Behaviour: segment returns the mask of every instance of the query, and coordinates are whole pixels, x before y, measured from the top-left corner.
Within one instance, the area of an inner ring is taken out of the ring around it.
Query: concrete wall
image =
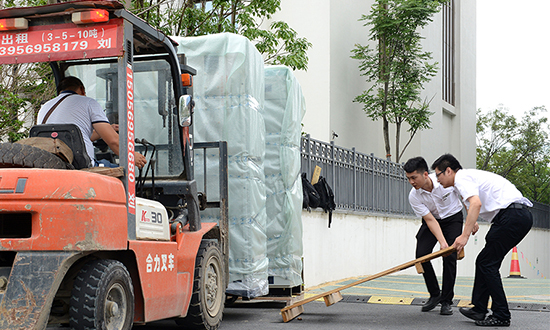
[[[357,151],[385,158],[381,121],[374,122],[365,115],[362,105],[351,101],[369,86],[358,70],[358,61],[350,58],[352,50],[357,43],[364,45],[369,43],[369,30],[362,21],[358,21],[362,14],[369,14],[374,0],[281,0],[281,11],[274,16],[272,20],[283,20],[296,30],[299,37],[306,37],[314,46],[308,51],[309,63],[307,72],[299,71],[295,73],[301,85],[306,99],[307,111],[303,120],[304,132],[310,133],[312,138],[324,141],[332,141],[332,131],[339,134],[334,143],[345,148],[356,147]],[[475,123],[476,101],[475,20],[475,0],[455,1],[456,23],[456,86],[457,100],[454,108],[441,100],[442,80],[440,72],[425,87],[422,97],[433,98],[431,105],[432,119],[432,129],[423,131],[416,137],[401,160],[422,154],[430,163],[443,153],[452,152],[465,167],[475,167]],[[441,63],[442,40],[441,13],[435,16],[433,22],[421,32],[425,37],[423,44],[425,50],[432,52],[434,60]],[[409,135],[404,127],[401,137],[401,147],[406,141]],[[392,143],[395,133],[393,129],[391,133]],[[392,152],[395,156],[395,148],[392,144]]]
[[[421,224],[420,218],[394,218],[379,216],[355,215],[340,213],[333,213],[332,227],[328,229],[328,214],[315,211],[310,212],[302,211],[304,258],[304,281],[306,289],[327,282],[358,276],[372,275],[415,259],[416,234]],[[518,246],[518,258],[522,276],[533,279],[542,278],[541,272],[546,278],[550,278],[550,230],[533,229]],[[471,237],[465,248],[465,258],[458,262],[458,276],[474,277],[475,259],[484,244],[484,238],[490,226],[488,223],[480,223],[480,230],[476,235]],[[502,263],[501,274],[504,278],[509,275],[511,260],[511,251]],[[442,265],[441,258],[432,261],[437,275],[441,275]],[[417,274],[413,267],[396,274]],[[440,247],[437,243],[435,251]]]

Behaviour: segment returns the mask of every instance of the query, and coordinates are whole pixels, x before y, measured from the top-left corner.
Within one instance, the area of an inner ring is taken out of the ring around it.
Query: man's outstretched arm
[[[93,124],[94,129],[101,139],[102,138],[116,155],[119,155],[119,135],[109,123],[102,122]],[[142,168],[146,163],[146,158],[141,154],[135,151],[135,164],[138,168]]]
[[[459,236],[456,239],[452,246],[456,248],[459,253],[464,247],[466,245],[471,234],[475,234],[479,227],[477,224],[477,219],[478,219],[482,203],[477,195],[475,195],[468,198],[469,205],[468,212],[465,223],[463,233]]]

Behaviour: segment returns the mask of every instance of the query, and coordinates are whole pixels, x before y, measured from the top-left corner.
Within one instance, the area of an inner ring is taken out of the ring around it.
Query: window
[[[451,105],[455,106],[455,76],[454,71],[455,67],[454,44],[454,0],[450,0],[447,4],[443,5],[442,13],[443,13],[443,37],[442,44],[443,46],[442,53],[442,99]]]
[[[178,176],[183,172],[184,166],[179,139],[180,129],[177,116],[173,86],[169,63],[162,59],[156,60],[141,60],[134,61],[134,80],[138,82],[134,86],[134,112],[135,138],[144,139],[150,143],[147,147],[141,144],[136,144],[135,149],[145,155],[153,167],[156,178],[164,178]],[[111,123],[118,123],[118,67],[116,62],[110,63],[98,63],[86,64],[82,60],[67,68],[65,75],[80,77],[86,87],[86,94],[97,101],[105,108],[106,115]],[[145,173],[143,175],[152,176],[152,171]],[[154,162],[150,161],[153,156]]]
[[[208,11],[212,10],[213,7],[212,0],[194,0],[195,4],[195,8],[200,8],[206,11]]]

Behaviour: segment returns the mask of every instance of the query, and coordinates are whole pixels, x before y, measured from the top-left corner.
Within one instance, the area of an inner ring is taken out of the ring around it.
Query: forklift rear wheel
[[[114,260],[95,260],[87,263],[80,271],[74,282],[70,304],[70,324],[73,329],[128,330],[132,328],[134,309],[134,296],[131,278],[126,268],[121,262]]]
[[[28,168],[38,168],[61,169],[68,169],[67,164],[62,159],[55,155],[42,149],[27,145],[15,143],[0,143],[0,168],[19,168],[23,167]]]
[[[182,319],[176,319],[176,324],[200,329],[213,330],[217,329],[222,320],[225,298],[224,271],[222,255],[216,240],[202,240],[197,256],[195,265],[195,278],[193,288],[193,293],[190,304],[187,317]]]

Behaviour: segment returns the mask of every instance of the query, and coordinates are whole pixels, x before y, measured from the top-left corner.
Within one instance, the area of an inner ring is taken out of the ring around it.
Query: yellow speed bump
[[[368,303],[381,304],[389,304],[396,305],[394,304],[410,305],[412,302],[414,298],[402,298],[396,297],[376,296],[371,296],[371,297],[368,301]]]

